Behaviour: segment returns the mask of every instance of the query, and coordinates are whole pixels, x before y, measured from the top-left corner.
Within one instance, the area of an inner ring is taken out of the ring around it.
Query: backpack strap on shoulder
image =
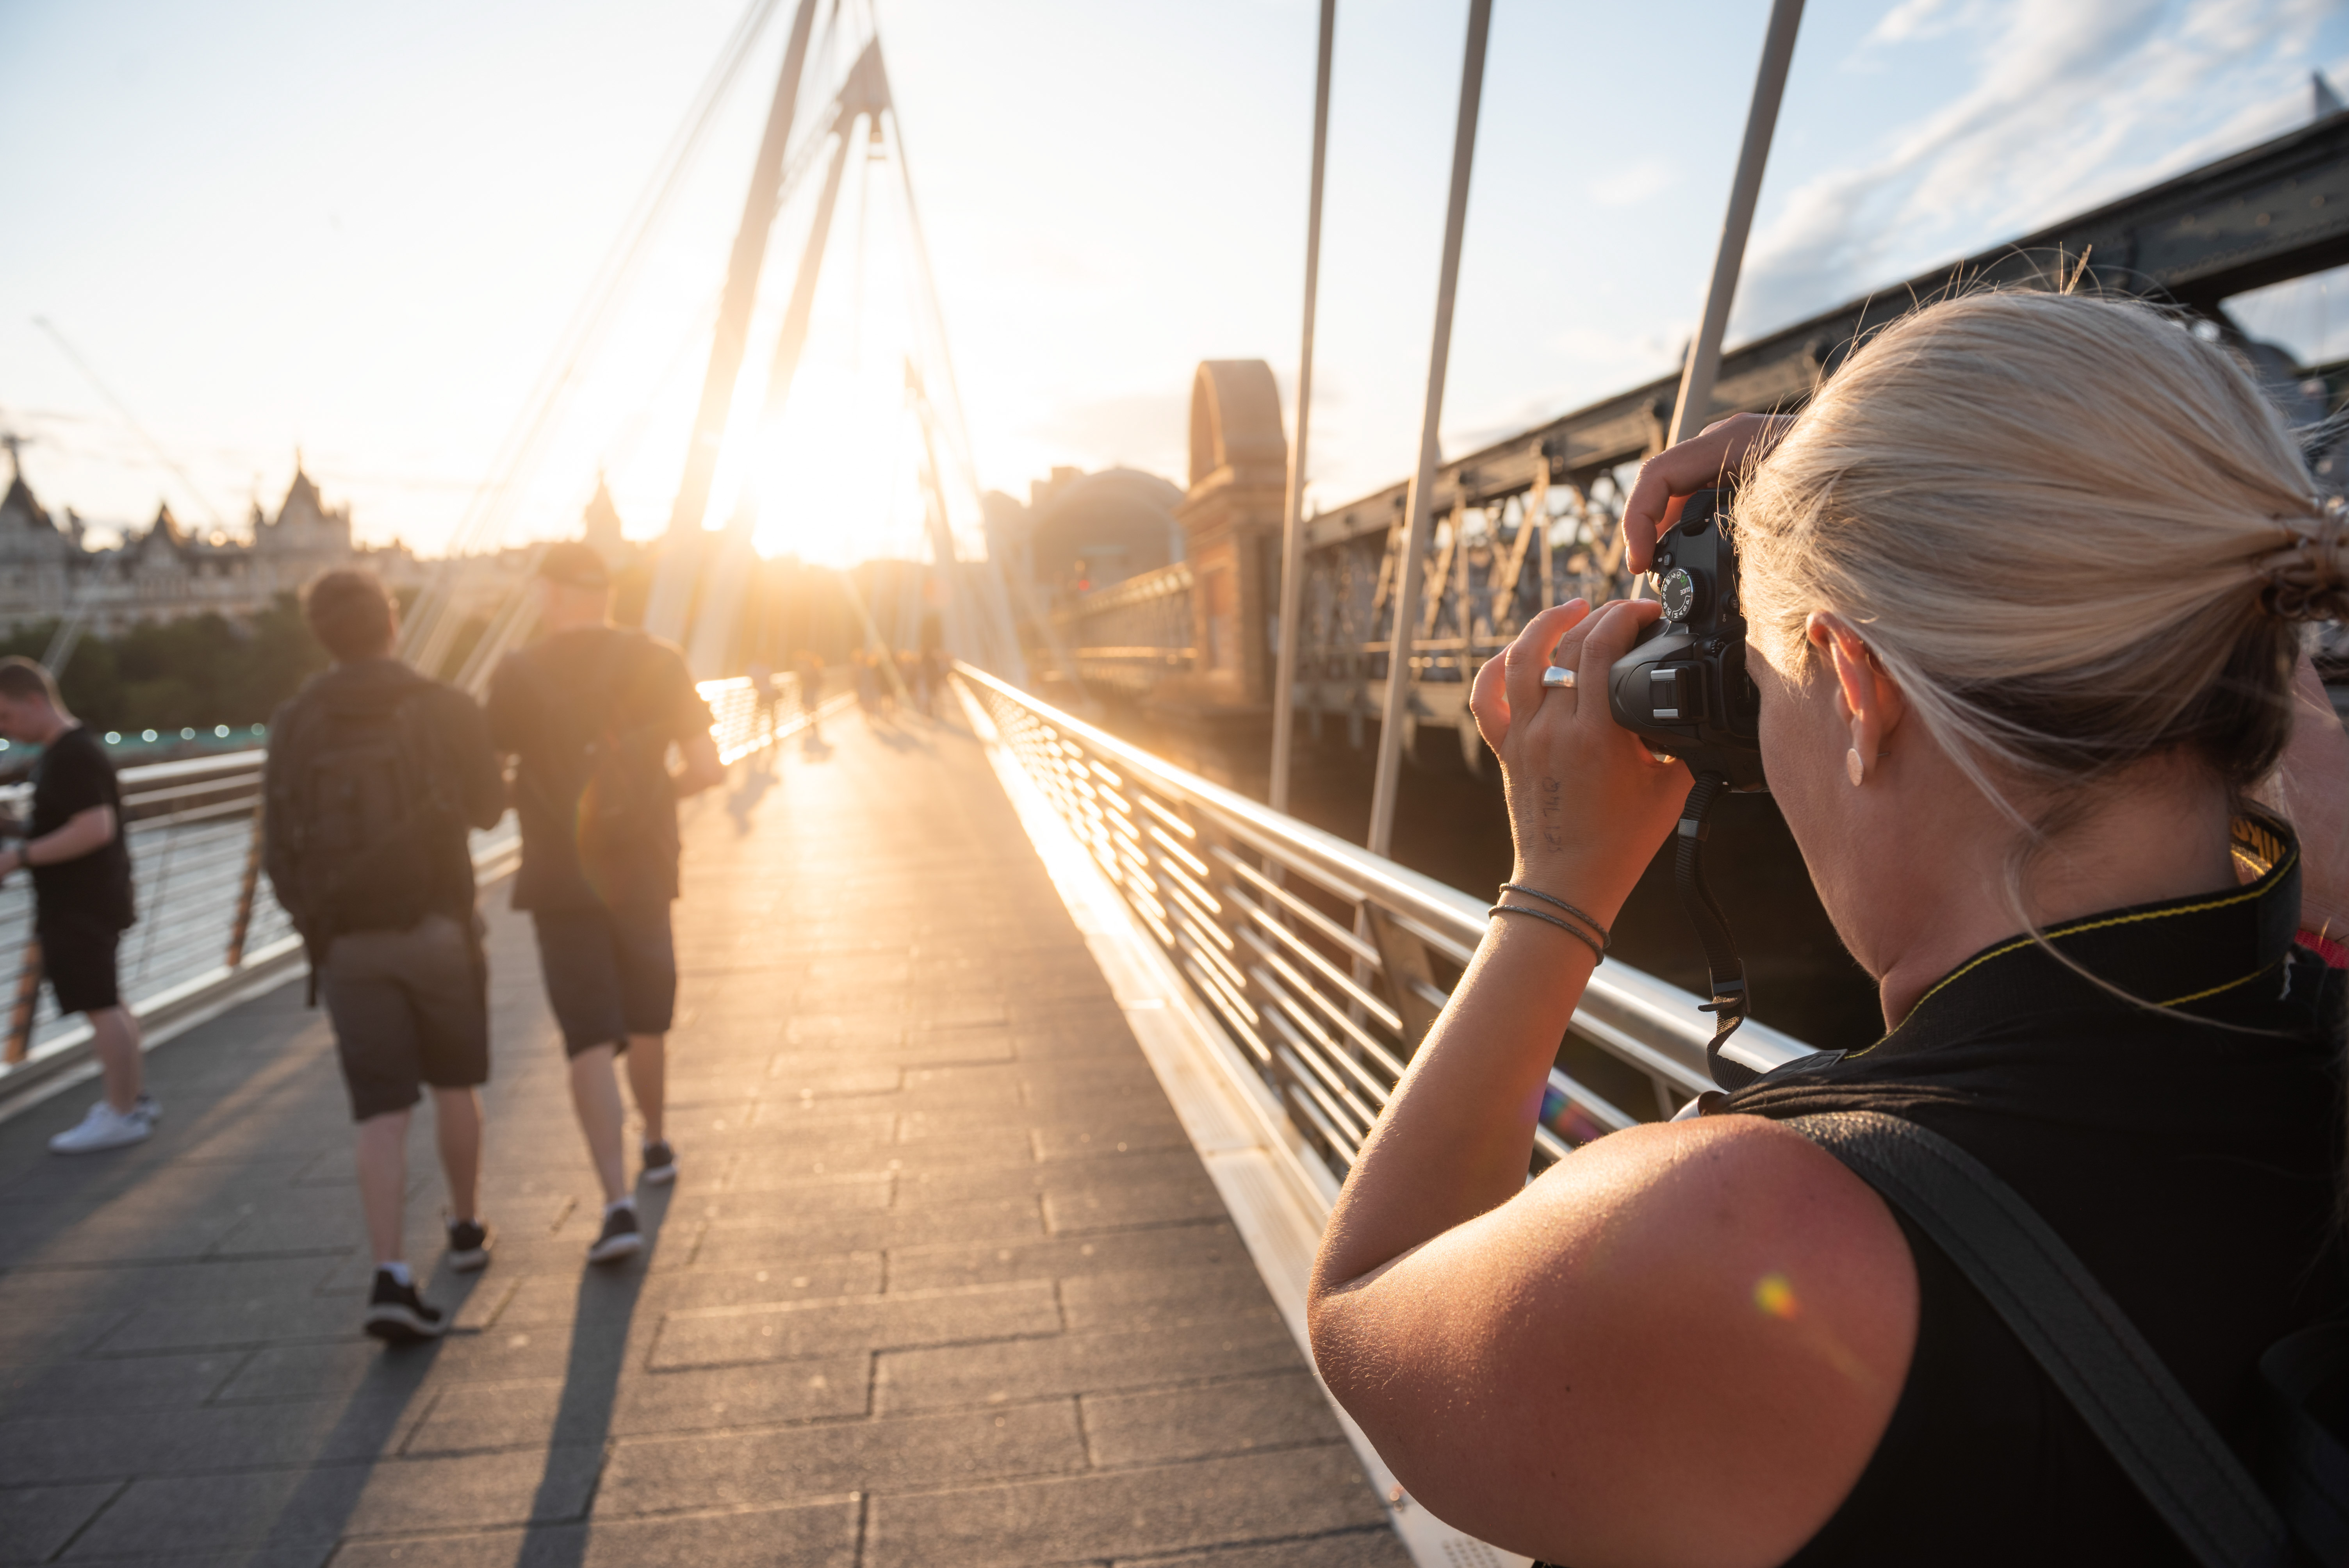
[[[2238,1458],[2115,1302],[2044,1220],[1993,1172],[1952,1141],[1918,1124],[1878,1112],[1852,1111],[1794,1118],[1783,1123],[1837,1158],[1922,1229],[1973,1284],[2193,1555],[2206,1568],[2277,1568],[2300,1561],[2285,1522]]]
[[[2349,1563],[2349,1447],[2316,1413],[2337,1414],[2349,1382],[2349,1324],[2337,1320],[2318,1324],[2277,1342],[2261,1357],[2260,1397],[2265,1439],[2262,1473],[2297,1537],[2324,1563]]]

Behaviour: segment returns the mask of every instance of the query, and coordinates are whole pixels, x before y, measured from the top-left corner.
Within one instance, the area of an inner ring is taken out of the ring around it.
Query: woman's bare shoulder
[[[1781,1561],[1830,1517],[1865,1466],[1896,1405],[1914,1342],[1918,1286],[1906,1243],[1884,1202],[1831,1156],[1788,1130],[1755,1117],[1724,1117],[1623,1130],[1576,1152],[1503,1206],[1439,1237],[1324,1305],[1315,1325],[1322,1366],[1402,1480],[1436,1513],[1500,1545],[1595,1568],[1615,1562],[1763,1565]]]

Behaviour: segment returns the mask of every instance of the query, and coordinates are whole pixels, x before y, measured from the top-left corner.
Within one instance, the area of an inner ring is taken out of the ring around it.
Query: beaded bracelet
[[[1520,905],[1496,903],[1489,907],[1487,917],[1506,913],[1527,916],[1550,924],[1580,941],[1592,951],[1596,964],[1604,964],[1605,953],[1601,945],[1576,925],[1541,911]]]
[[[1542,901],[1585,923],[1597,934],[1602,948],[1611,949],[1611,935],[1604,925],[1582,910],[1551,894],[1523,884],[1505,883],[1500,886],[1500,892],[1516,892]]]

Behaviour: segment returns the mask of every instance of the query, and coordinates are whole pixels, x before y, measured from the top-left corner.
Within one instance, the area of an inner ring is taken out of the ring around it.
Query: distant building
[[[106,636],[136,625],[210,614],[234,620],[248,618],[328,566],[371,566],[396,588],[422,581],[418,563],[402,545],[362,550],[352,543],[349,507],[329,508],[297,458],[295,475],[274,519],[254,503],[250,541],[192,535],[164,504],[146,528],[106,551],[87,548],[82,521],[69,511],[61,526],[33,494],[12,447],[12,480],[0,503],[0,633],[80,614],[88,632]]]
[[[432,561],[410,565],[419,583],[437,573],[445,573],[448,611],[460,621],[493,619],[505,605],[533,581],[540,543],[506,545],[451,560]],[[603,476],[599,473],[595,490],[582,511],[580,539],[596,550],[616,573],[637,562],[645,548],[624,538],[623,521]]]
[[[1185,540],[1175,512],[1185,492],[1164,478],[1121,467],[1092,473],[1060,466],[1045,480],[1032,481],[1027,505],[998,491],[982,498],[990,551],[1002,550],[1008,570],[1034,585],[1055,605],[1184,559]]]
[[[585,510],[583,517],[583,540],[601,555],[608,566],[617,567],[626,553],[621,520],[603,474],[599,470],[595,491]]]

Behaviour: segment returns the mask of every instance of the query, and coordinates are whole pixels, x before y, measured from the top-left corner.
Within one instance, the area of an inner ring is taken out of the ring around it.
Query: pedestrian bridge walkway
[[[978,742],[957,722],[875,728],[839,714],[818,744],[795,738],[688,808],[670,1118],[682,1178],[645,1196],[646,1256],[609,1272],[584,1264],[599,1212],[524,920],[487,894],[495,1037],[483,1208],[499,1229],[492,1265],[472,1277],[439,1269],[440,1184],[423,1114],[411,1146],[410,1253],[430,1300],[455,1307],[453,1333],[435,1346],[388,1351],[357,1332],[367,1279],[346,1106],[325,1020],[290,983],[190,1031],[149,1059],[165,1120],[144,1146],[68,1162],[44,1150],[87,1098],[78,1088],[0,1123],[0,1561],[316,1564],[1007,1564],[1153,1563],[1233,1568],[1404,1564],[1411,1562],[1170,1099],[1117,998]]]

